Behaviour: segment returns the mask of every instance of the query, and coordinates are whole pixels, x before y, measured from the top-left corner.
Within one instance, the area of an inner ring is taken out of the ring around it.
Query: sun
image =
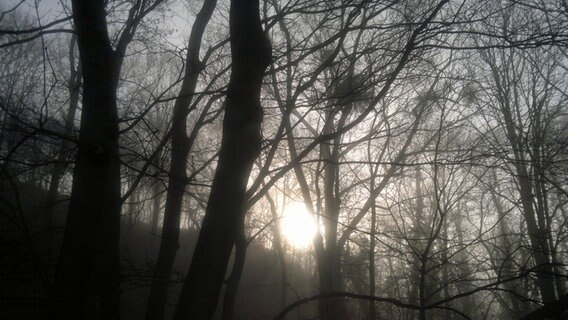
[[[317,227],[316,222],[311,214],[307,210],[305,204],[300,202],[293,202],[285,207],[280,227],[282,233],[288,242],[295,247],[304,249],[310,246],[317,231]]]

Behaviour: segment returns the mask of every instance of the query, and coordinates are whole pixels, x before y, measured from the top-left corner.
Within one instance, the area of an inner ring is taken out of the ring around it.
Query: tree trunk
[[[59,261],[56,273],[50,304],[50,319],[90,319],[99,317],[105,319],[119,319],[119,249],[118,244],[120,221],[120,164],[118,156],[118,129],[116,95],[118,73],[114,63],[113,54],[107,31],[104,1],[86,1],[74,0],[73,5],[73,12],[78,41],[84,84],[82,117],[78,151],[74,174],[68,217]]]
[[[319,289],[320,294],[325,294],[343,291],[343,281],[341,271],[341,250],[333,245],[331,246],[326,246],[323,255],[318,255],[318,257]],[[318,306],[321,318],[325,320],[339,320],[348,318],[343,298],[335,298],[321,299]]]
[[[421,254],[423,250],[422,240],[425,236],[425,231],[423,227],[424,223],[424,212],[425,208],[424,199],[424,195],[422,189],[422,182],[423,180],[421,167],[418,164],[415,168],[415,194],[416,198],[415,209],[415,213],[411,235],[412,239],[409,242],[412,252],[412,267],[410,279],[410,286],[411,284],[409,299],[409,303],[413,305],[418,305],[420,300],[421,282],[421,272],[422,265]],[[415,319],[416,314],[416,310],[408,310],[409,319]]]
[[[275,248],[277,252],[280,269],[281,285],[280,308],[283,309],[287,306],[288,278],[286,260],[285,253],[281,236],[281,232],[280,228],[281,224],[274,200],[267,193],[266,197],[270,205],[272,215],[273,219],[273,225],[272,229],[273,233],[273,249]],[[286,203],[286,193],[283,191],[282,204],[281,208],[284,208]],[[286,190],[286,179],[284,179],[284,183],[283,190]]]
[[[157,179],[157,181],[155,181],[153,187],[154,195],[152,208],[151,221],[151,229],[153,233],[157,233],[158,231],[159,221],[161,209],[161,204],[162,194],[160,188],[160,183]]]
[[[247,242],[244,233],[244,226],[239,232],[235,245],[235,258],[233,267],[230,275],[227,280],[227,284],[223,301],[222,320],[232,320],[234,316],[234,311],[237,293],[238,288],[245,263],[246,257]]]
[[[172,154],[164,215],[159,253],[154,271],[148,302],[146,320],[160,320],[164,318],[164,313],[167,300],[168,283],[175,259],[176,253],[179,246],[179,241],[181,210],[187,181],[187,159],[192,143],[187,136],[187,116],[189,112],[189,106],[193,97],[199,74],[203,68],[199,58],[199,53],[204,32],[216,5],[216,0],[205,0],[203,5],[193,25],[189,40],[185,74],[179,94],[175,102],[172,123]]]
[[[472,273],[466,250],[463,250],[457,254],[458,263],[459,263],[457,272],[461,281],[456,284],[458,293],[463,293],[472,291],[474,289],[472,285]],[[455,219],[455,228],[459,244],[465,245],[467,240],[463,238],[465,233],[462,225],[463,213],[466,209],[465,206],[458,206],[458,210]],[[475,316],[471,313],[476,312],[473,308],[475,304],[470,294],[462,299],[462,309],[463,313],[471,317]]]
[[[516,275],[516,271],[514,267],[514,263],[513,250],[510,238],[511,233],[506,218],[506,213],[499,198],[497,197],[497,193],[495,189],[497,182],[497,177],[494,170],[492,171],[493,185],[491,185],[489,189],[492,201],[498,214],[499,224],[499,230],[501,239],[500,244],[500,248],[503,252],[503,261],[500,270],[501,276],[505,279]],[[523,313],[517,294],[522,296],[523,294],[518,292],[515,287],[515,284],[508,282],[504,284],[504,288],[507,290],[512,312],[516,318],[520,318]]]
[[[535,195],[537,215],[542,228],[547,236],[548,249],[550,254],[550,259],[553,266],[553,272],[554,282],[556,289],[556,295],[561,298],[564,294],[564,279],[560,276],[562,273],[560,266],[562,265],[558,258],[558,256],[554,241],[553,233],[551,228],[552,224],[552,219],[549,206],[549,199],[547,185],[546,168],[550,165],[546,160],[546,154],[544,153],[542,144],[546,139],[542,133],[540,117],[542,115],[538,111],[536,118],[536,123],[535,127],[539,129],[537,135],[533,139],[533,150],[531,158],[534,163],[533,168]]]
[[[517,164],[519,176],[518,177],[519,188],[524,216],[527,224],[527,228],[536,265],[537,274],[536,277],[536,282],[538,286],[544,303],[549,303],[556,300],[553,276],[553,269],[549,258],[550,250],[548,247],[548,236],[545,230],[539,227],[535,217],[535,211],[533,206],[534,202],[534,196],[532,192],[532,183],[523,164]]]
[[[536,283],[539,289],[543,302],[547,303],[555,301],[556,297],[553,273],[553,268],[550,259],[551,248],[549,248],[547,229],[543,228],[546,225],[544,217],[537,215],[542,213],[535,209],[535,196],[533,183],[529,165],[531,161],[526,159],[528,152],[524,141],[523,132],[518,130],[514,115],[515,111],[515,100],[511,96],[517,90],[513,90],[515,84],[508,82],[507,73],[508,69],[500,70],[498,66],[492,61],[486,60],[493,74],[498,93],[499,105],[505,132],[509,143],[511,145],[513,153],[513,164],[516,171],[515,178],[518,186],[523,215],[526,223],[532,252],[536,266]],[[508,85],[512,87],[504,87]]]
[[[320,294],[324,294],[343,291],[341,267],[341,259],[342,247],[338,246],[337,236],[338,222],[340,210],[340,199],[336,196],[338,192],[339,174],[339,146],[341,135],[330,141],[321,142],[320,152],[324,165],[324,188],[325,210],[324,224],[325,226],[325,251],[317,257],[323,257],[324,261],[318,260],[320,287]],[[320,316],[325,320],[346,319],[346,312],[343,298],[319,299],[319,306]],[[325,122],[323,130],[323,134],[331,134],[334,121],[334,111],[328,108],[325,114]],[[347,112],[343,112],[337,124],[339,130],[342,126],[343,120],[346,118]]]
[[[232,72],[228,87],[223,125],[223,135],[218,163],[205,215],[188,275],[181,292],[174,319],[210,319],[215,311],[230,255],[238,235],[239,226],[245,214],[247,182],[254,162],[260,151],[261,143],[260,128],[262,120],[262,109],[260,103],[260,92],[265,68],[269,65],[271,57],[271,46],[267,37],[262,31],[259,14],[259,0],[232,0],[230,12],[230,29],[232,64]]]
[[[369,254],[369,295],[373,298],[375,295],[375,289],[376,285],[375,274],[375,252],[376,242],[375,238],[376,222],[376,205],[377,204],[373,203],[371,209],[371,223],[370,232],[369,239],[370,237]],[[369,320],[374,320],[377,318],[376,305],[374,301],[369,301]],[[374,183],[376,176],[373,172],[371,179],[371,190],[374,190]]]
[[[46,216],[46,224],[50,229],[53,225],[53,221],[54,209],[58,202],[59,190],[60,182],[65,172],[67,166],[66,162],[69,157],[71,147],[68,140],[63,138],[57,158],[57,162],[54,166],[47,195],[46,205],[47,209]],[[69,108],[65,120],[64,135],[70,138],[73,134],[73,130],[75,117],[79,102],[82,78],[80,67],[76,70],[74,49],[76,44],[76,36],[74,35],[71,39],[69,54],[70,72],[70,78],[68,83],[69,99]]]
[[[132,228],[136,222],[135,214],[136,216],[140,210],[140,191],[136,189],[134,189],[129,198],[128,209],[127,208],[128,226],[130,228]]]

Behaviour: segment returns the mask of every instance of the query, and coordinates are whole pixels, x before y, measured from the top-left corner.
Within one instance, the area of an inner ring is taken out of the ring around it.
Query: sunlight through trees
[[[567,319],[568,311],[568,7],[565,0],[213,0],[193,1],[165,0],[10,0],[0,3],[0,295],[0,319],[220,319],[425,320],[450,319]]]
[[[289,203],[284,210],[281,223],[281,231],[283,235],[291,245],[300,249],[306,249],[311,246],[316,233],[319,232],[317,226],[315,219],[310,215],[305,206],[305,204],[298,202]]]

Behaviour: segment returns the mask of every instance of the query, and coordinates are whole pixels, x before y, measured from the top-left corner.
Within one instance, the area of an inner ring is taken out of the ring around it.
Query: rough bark
[[[216,5],[216,0],[205,0],[203,5],[193,25],[189,40],[185,74],[180,91],[174,105],[172,124],[172,136],[171,140],[172,152],[164,215],[159,253],[154,271],[145,319],[152,320],[160,320],[164,318],[164,313],[167,300],[168,284],[179,243],[181,210],[187,182],[187,158],[193,142],[187,137],[187,117],[190,111],[190,104],[192,100],[199,75],[203,67],[199,59],[199,53],[204,32]]]
[[[118,157],[118,129],[116,95],[117,75],[106,25],[104,1],[83,1],[75,0],[72,4],[84,82],[82,114],[79,143],[66,228],[60,258],[55,277],[50,306],[50,319],[88,319],[93,318],[118,319],[119,274],[118,241],[120,222],[120,163]]]
[[[271,57],[271,46],[267,37],[262,31],[259,14],[259,0],[231,0],[230,23],[232,70],[227,92],[221,147],[218,163],[205,215],[188,275],[181,292],[174,319],[210,319],[214,313],[231,252],[238,235],[239,226],[245,214],[247,181],[254,161],[260,152],[261,143],[260,128],[262,120],[262,109],[260,103],[260,91],[265,68],[269,65]]]

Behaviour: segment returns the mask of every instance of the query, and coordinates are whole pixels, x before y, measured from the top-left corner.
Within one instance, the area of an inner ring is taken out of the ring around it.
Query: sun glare
[[[304,203],[298,202],[293,202],[286,207],[281,221],[281,232],[290,244],[298,248],[306,248],[310,246],[317,231],[316,223],[314,219],[307,210]]]

